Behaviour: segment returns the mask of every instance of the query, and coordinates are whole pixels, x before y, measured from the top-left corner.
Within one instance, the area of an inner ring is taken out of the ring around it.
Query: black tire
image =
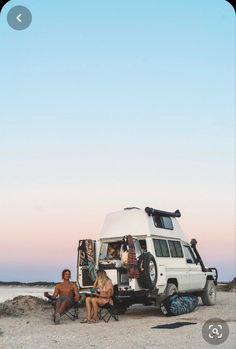
[[[165,290],[165,298],[169,297],[170,295],[174,295],[173,294],[178,292],[178,289],[176,285],[172,283],[168,283]]]
[[[201,295],[201,298],[204,305],[210,306],[215,304],[216,300],[216,288],[215,284],[213,280],[208,280],[207,279],[205,288]]]
[[[128,306],[124,305],[118,305],[120,306],[116,306],[117,311],[119,315],[124,314],[127,310]]]
[[[139,279],[139,284],[142,288],[151,290],[155,288],[157,280],[157,267],[154,256],[150,253],[149,252],[147,253],[143,253],[139,258],[139,264],[138,262],[140,275]]]

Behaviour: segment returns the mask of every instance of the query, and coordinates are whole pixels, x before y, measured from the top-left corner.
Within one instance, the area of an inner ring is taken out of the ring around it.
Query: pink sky
[[[97,239],[106,213],[103,208],[97,208],[97,212],[93,208],[81,211],[80,214],[72,211],[65,208],[65,212],[55,208],[48,211],[38,207],[38,208],[29,213],[22,209],[18,212],[5,212],[5,215],[1,217],[1,223],[0,227],[2,232],[0,261],[2,270],[0,280],[24,279],[33,281],[52,278],[56,280],[61,268],[68,265],[73,271],[75,276],[78,240],[84,238],[92,238]],[[193,212],[182,210],[182,217],[178,220],[189,240],[196,238],[198,242],[198,249],[204,261],[207,266],[214,266],[218,268],[220,273],[219,277],[222,281],[230,279],[235,275],[235,237],[232,223],[234,218],[232,212],[224,215],[224,219],[219,215],[211,214],[208,212],[204,214],[201,210]],[[28,276],[22,276],[22,267]]]

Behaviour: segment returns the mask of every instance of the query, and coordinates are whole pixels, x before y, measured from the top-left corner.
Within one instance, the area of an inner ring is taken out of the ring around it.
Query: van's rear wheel
[[[166,298],[172,295],[173,295],[173,294],[178,292],[178,289],[176,285],[172,283],[168,283],[166,287],[165,294],[165,296]]]
[[[115,308],[117,308],[117,311],[119,315],[123,314],[127,311],[128,307],[129,306],[123,305],[119,305]]]
[[[157,268],[154,256],[150,253],[149,252],[147,253],[143,253],[139,258],[139,273],[140,271],[139,283],[142,288],[148,289],[152,290],[156,285],[157,279]]]
[[[213,280],[207,280],[205,288],[201,295],[201,298],[204,305],[209,305],[207,306],[214,305],[216,301],[216,288],[215,284]]]

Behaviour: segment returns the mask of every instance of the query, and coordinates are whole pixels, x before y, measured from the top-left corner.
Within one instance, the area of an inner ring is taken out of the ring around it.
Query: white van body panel
[[[129,210],[125,210],[111,213],[106,216],[105,221],[101,230],[100,239],[110,239],[114,238],[116,239],[121,238],[125,235],[131,235],[137,237],[145,235],[147,236],[156,235],[164,237],[171,237],[180,239],[184,241],[188,241],[178,222],[176,218],[172,218],[172,221],[174,229],[172,230],[163,229],[155,227],[152,217],[148,216],[144,209],[129,209]]]
[[[108,276],[111,280],[113,285],[116,285],[118,281],[117,278],[117,271],[114,269],[109,269],[111,270],[107,270],[106,272]]]

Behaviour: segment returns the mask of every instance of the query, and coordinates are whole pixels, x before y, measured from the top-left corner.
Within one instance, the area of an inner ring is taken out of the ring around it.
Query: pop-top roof
[[[173,230],[168,229],[158,228],[154,225],[153,215],[149,215],[144,209],[129,208],[121,211],[110,213],[106,216],[104,224],[101,230],[100,239],[108,239],[121,238],[125,235],[140,236],[147,236],[154,235],[162,237],[171,238],[175,238],[180,239],[184,241],[188,241],[177,220],[175,217],[168,215],[171,219],[173,226]],[[168,212],[166,211],[159,211],[160,212]]]

